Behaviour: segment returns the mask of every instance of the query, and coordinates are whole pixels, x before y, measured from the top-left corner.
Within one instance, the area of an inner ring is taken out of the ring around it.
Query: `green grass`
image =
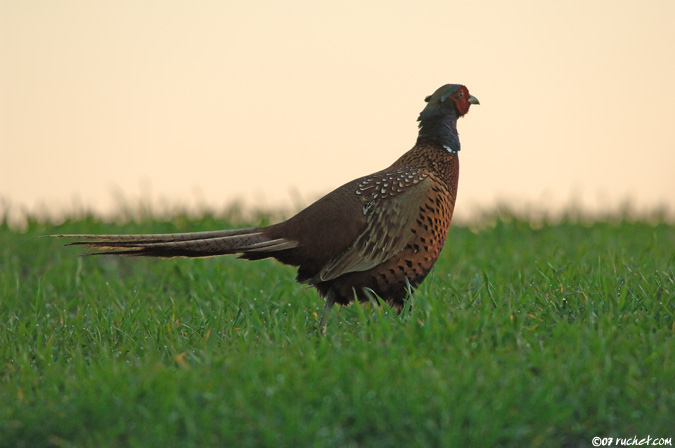
[[[413,310],[398,315],[386,307],[355,305],[333,311],[325,338],[313,332],[322,304],[315,292],[294,283],[294,270],[270,261],[248,262],[229,257],[200,260],[162,260],[77,257],[83,250],[62,247],[63,241],[35,236],[52,233],[157,232],[217,229],[228,225],[213,217],[192,220],[181,217],[166,221],[146,221],[116,225],[85,218],[55,226],[31,221],[24,233],[0,226],[0,447],[82,446],[139,447],[240,446],[301,446],[588,447],[593,437],[675,437],[675,226],[622,220],[592,223],[565,222],[534,227],[519,219],[501,219],[477,231],[452,226],[446,246],[432,274],[415,293]]]

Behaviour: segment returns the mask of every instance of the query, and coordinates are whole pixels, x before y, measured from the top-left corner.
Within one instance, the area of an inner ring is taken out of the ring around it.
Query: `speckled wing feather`
[[[313,282],[328,281],[350,272],[366,271],[381,264],[402,251],[413,237],[412,230],[420,211],[420,206],[429,194],[432,183],[424,171],[412,168],[401,168],[393,171],[384,171],[368,177],[359,184],[356,194],[363,197],[363,210],[366,220],[366,225],[349,248],[325,265]]]

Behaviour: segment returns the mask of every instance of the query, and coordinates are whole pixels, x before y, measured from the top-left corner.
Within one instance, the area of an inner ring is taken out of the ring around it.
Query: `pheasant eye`
[[[458,94],[458,98],[463,98],[464,96],[464,94],[461,90]]]

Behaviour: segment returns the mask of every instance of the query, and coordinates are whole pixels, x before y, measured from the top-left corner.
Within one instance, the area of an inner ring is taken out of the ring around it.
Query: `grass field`
[[[0,224],[0,447],[86,446],[127,447],[304,446],[591,447],[593,437],[675,438],[675,226],[622,220],[532,226],[522,220],[505,218],[477,230],[453,225],[444,251],[432,274],[415,293],[413,308],[398,315],[385,306],[355,305],[334,310],[324,338],[313,332],[322,304],[315,292],[294,283],[294,270],[267,260],[253,263],[227,257],[199,260],[161,260],[78,257],[82,249],[62,247],[63,241],[35,236],[53,233],[113,233],[191,231],[223,228],[228,224],[213,217],[192,220],[180,216],[170,220],[107,224],[88,217],[56,226],[30,222],[27,231],[16,232]]]

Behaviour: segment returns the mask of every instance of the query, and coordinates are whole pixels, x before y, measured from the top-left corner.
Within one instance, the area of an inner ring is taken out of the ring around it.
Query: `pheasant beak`
[[[468,103],[474,105],[480,105],[479,101],[476,97],[472,96],[470,96],[468,100]]]

